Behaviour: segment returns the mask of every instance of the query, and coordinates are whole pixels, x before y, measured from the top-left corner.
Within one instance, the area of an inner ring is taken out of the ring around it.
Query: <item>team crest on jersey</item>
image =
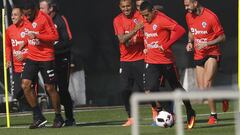
[[[20,34],[21,38],[24,38],[26,34],[25,32],[21,32]]]
[[[158,26],[157,26],[155,23],[152,27],[154,31],[156,30]]]
[[[32,25],[33,28],[36,28],[37,27],[37,23],[35,22],[33,22]]]
[[[202,22],[202,27],[205,28],[206,28],[207,24],[206,22]]]
[[[135,17],[135,19],[133,19],[133,21],[136,25],[138,22],[138,21]]]

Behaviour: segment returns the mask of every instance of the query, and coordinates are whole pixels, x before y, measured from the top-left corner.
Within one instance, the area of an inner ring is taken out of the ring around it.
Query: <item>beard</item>
[[[195,8],[190,11],[195,14],[197,13],[197,8]]]

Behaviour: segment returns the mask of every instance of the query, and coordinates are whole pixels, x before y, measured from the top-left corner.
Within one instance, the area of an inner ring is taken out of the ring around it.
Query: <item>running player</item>
[[[141,14],[134,9],[132,0],[120,0],[119,6],[122,12],[117,16],[114,19],[113,26],[114,24],[115,33],[119,40],[120,54],[120,84],[122,92],[122,96],[124,101],[125,108],[129,118],[128,119],[122,126],[128,126],[132,125],[132,121],[129,101],[130,97],[134,91],[133,88],[135,82],[138,87],[138,91],[143,91],[143,83],[144,61],[144,56],[143,51],[144,47],[143,38],[143,31],[141,30],[143,26],[142,20],[143,20]]]
[[[58,87],[59,91],[58,91],[60,98],[61,103],[64,107],[66,120],[65,121],[65,126],[71,126],[75,125],[75,120],[73,116],[73,105],[71,97],[68,88],[69,84],[70,66],[70,51],[72,36],[68,23],[65,17],[59,14],[59,10],[58,3],[54,0],[40,0],[39,2],[40,6],[40,10],[52,17],[54,23],[59,35],[59,40],[54,43],[55,57],[55,61],[56,83],[56,87]]]
[[[178,88],[184,90],[177,77],[176,70],[174,63],[175,62],[175,58],[171,49],[171,47],[176,41],[182,37],[185,32],[184,28],[167,16],[162,13],[160,15],[159,11],[156,12],[153,8],[152,4],[146,1],[141,4],[140,9],[142,15],[146,21],[144,24],[144,40],[146,52],[145,56],[146,68],[146,73],[145,77],[146,85],[146,91],[154,92],[159,91],[159,78],[162,76],[168,81],[173,91]],[[187,120],[187,128],[189,129],[193,128],[195,121],[195,111],[193,110],[189,100],[183,100],[186,108]],[[168,112],[173,113],[173,111],[170,106],[172,104],[169,102],[161,102],[161,106]]]
[[[221,54],[219,44],[225,40],[225,35],[223,29],[217,16],[213,12],[206,8],[200,5],[199,0],[184,0],[184,4],[185,8],[188,12],[186,15],[186,21],[189,29],[188,36],[188,43],[186,47],[186,51],[190,51],[194,50],[194,62],[196,66],[196,78],[198,87],[203,90],[207,90],[212,86],[212,82],[219,65]],[[208,124],[212,125],[217,123],[216,102],[212,99],[208,99],[208,102],[211,113],[209,119]],[[223,109],[226,112],[228,108],[228,103],[225,99]]]
[[[53,124],[53,128],[61,128],[64,122],[61,114],[60,101],[59,96],[54,86],[55,81],[54,64],[54,50],[53,45],[54,41],[58,40],[58,34],[56,28],[55,28],[51,18],[46,14],[38,10],[36,3],[32,0],[23,0],[21,9],[22,8],[23,12],[26,17],[32,24],[26,29],[26,34],[28,38],[28,53],[25,66],[22,75],[22,86],[26,98],[33,110],[33,122],[29,128],[32,129],[36,128],[43,127],[47,121],[43,115],[37,103],[36,97],[31,90],[31,86],[34,79],[38,77],[38,72],[40,71],[43,77],[46,91],[50,97],[55,113],[55,118]]]

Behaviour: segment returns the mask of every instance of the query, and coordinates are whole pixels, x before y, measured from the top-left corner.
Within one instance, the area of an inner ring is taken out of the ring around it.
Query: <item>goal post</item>
[[[235,131],[236,135],[240,135],[240,128],[239,130],[240,124],[239,101],[240,93],[236,90],[224,90],[218,91],[214,90],[210,91],[200,91],[186,92],[178,90],[177,90],[173,92],[158,92],[146,94],[144,93],[134,93],[131,98],[131,114],[133,118],[133,122],[132,129],[131,128],[132,135],[139,135],[140,131],[139,130],[139,104],[140,102],[153,101],[162,101],[171,100],[174,102],[175,106],[174,105],[176,112],[176,125],[175,123],[176,129],[176,134],[179,135],[184,135],[184,129],[182,117],[182,112],[181,107],[182,103],[181,101],[185,99],[191,99],[189,100],[196,99],[205,99],[209,98],[216,99],[231,99],[238,100],[236,107],[234,107],[235,115]]]

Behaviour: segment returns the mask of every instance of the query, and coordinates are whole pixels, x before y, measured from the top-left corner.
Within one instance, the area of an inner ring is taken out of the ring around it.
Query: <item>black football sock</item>
[[[42,117],[43,116],[41,110],[39,106],[38,105],[34,107],[33,108],[33,116],[36,117]]]
[[[192,106],[189,100],[183,100],[183,102],[185,106],[187,112],[190,111],[192,111],[192,109],[193,111]]]

